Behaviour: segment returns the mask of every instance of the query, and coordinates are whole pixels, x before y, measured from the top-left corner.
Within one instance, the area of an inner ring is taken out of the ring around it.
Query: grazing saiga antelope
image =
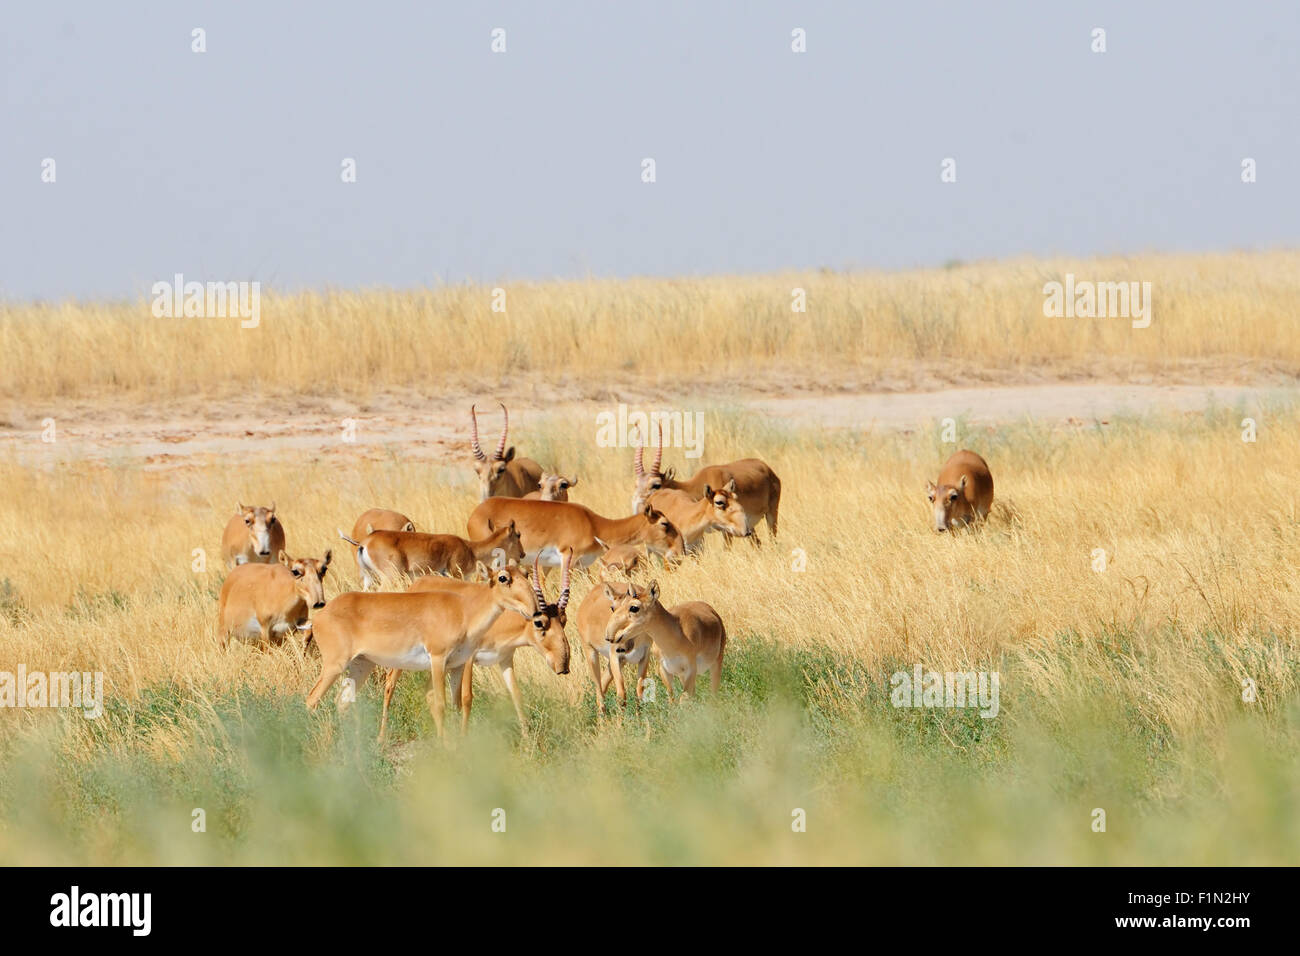
[[[504,403],[500,403],[504,418],[503,428],[495,454],[489,459],[483,452],[479,443],[475,405],[471,407],[472,430],[471,437],[472,450],[475,460],[474,466],[480,481],[481,500],[494,496],[501,497],[520,498],[533,491],[539,491],[542,474],[542,467],[532,459],[515,457],[515,447],[506,447],[508,428],[508,412]]]
[[[950,456],[941,469],[937,483],[927,481],[927,497],[933,506],[935,532],[943,532],[987,518],[994,496],[993,480],[987,464],[981,456],[969,450],[961,450]]]
[[[675,479],[671,468],[666,472],[661,471],[663,448],[662,424],[658,430],[659,443],[652,467],[647,471],[643,464],[644,447],[638,439],[634,460],[635,491],[632,502],[633,511],[637,510],[656,492],[662,489],[683,490],[696,499],[702,498],[706,489],[724,488],[731,480],[735,482],[735,494],[743,509],[746,521],[746,532],[756,546],[760,540],[752,534],[761,520],[766,520],[772,536],[776,537],[781,488],[781,481],[767,464],[756,458],[741,459],[724,465],[706,465],[685,481]]]
[[[412,577],[430,574],[463,576],[473,571],[479,562],[488,563],[499,557],[501,563],[521,560],[524,554],[515,524],[511,521],[494,530],[489,521],[487,535],[475,540],[467,540],[456,535],[393,531],[375,531],[359,542],[338,532],[343,539],[356,548],[357,561],[362,573],[364,590],[380,585],[382,579],[403,574]]]
[[[627,544],[610,546],[606,546],[604,542],[597,540],[606,549],[598,560],[603,570],[620,572],[628,576],[637,568],[646,556],[645,546]]]
[[[644,696],[648,672],[652,642],[648,635],[630,636],[616,651],[606,639],[606,629],[612,615],[612,604],[609,594],[619,598],[626,594],[629,584],[614,583],[603,580],[588,592],[578,609],[578,631],[595,689],[598,714],[604,715],[606,711],[605,695],[612,681],[619,702],[625,709],[627,705],[627,693],[623,671],[625,665],[634,664],[637,668],[636,698],[639,704]],[[602,667],[602,660],[609,666],[606,672]]]
[[[660,603],[658,585],[653,580],[648,586],[639,588],[631,583],[622,595],[606,584],[604,594],[612,611],[604,634],[615,654],[632,645],[637,638],[651,637],[660,658],[660,675],[666,686],[669,700],[673,699],[673,676],[681,680],[684,694],[694,696],[696,675],[709,670],[712,690],[716,695],[720,684],[722,660],[727,638],[725,627],[719,615],[709,604],[697,600],[666,608]]]
[[[375,667],[431,671],[431,687],[426,697],[440,738],[444,737],[445,677],[448,670],[463,667],[461,681],[462,733],[466,733],[471,706],[473,658],[485,634],[503,613],[514,612],[530,619],[538,612],[535,591],[526,574],[511,564],[492,571],[481,569],[487,577],[487,586],[454,594],[449,592],[379,593],[346,592],[334,598],[312,623],[313,637],[322,654],[321,675],[307,697],[307,707],[314,710],[330,686],[345,673],[348,680],[339,699],[343,710],[354,700],[356,692]]]
[[[329,549],[321,560],[306,558],[291,559],[282,549],[275,564],[243,564],[232,569],[224,581],[219,598],[218,622],[222,649],[226,648],[230,638],[247,639],[259,638],[264,645],[280,645],[287,633],[294,630],[310,631],[309,610],[325,608],[323,581],[333,554]]]
[[[479,503],[468,520],[468,533],[475,537],[483,535],[487,529],[513,521],[519,531],[526,561],[542,555],[545,564],[558,565],[563,552],[572,550],[576,561],[583,566],[590,564],[609,547],[624,544],[644,544],[652,551],[673,559],[682,557],[684,552],[680,532],[664,514],[647,504],[635,514],[621,519],[606,518],[577,503],[493,497]]]
[[[540,652],[557,675],[569,674],[570,648],[565,632],[570,591],[570,571],[571,555],[566,554],[562,567],[560,595],[555,603],[548,602],[541,586],[542,576],[539,563],[534,565],[533,582],[538,610],[530,620],[511,614],[503,614],[486,632],[473,659],[477,666],[497,666],[511,696],[521,728],[526,734],[528,727],[520,691],[514,675],[513,664],[515,650],[530,645]],[[455,593],[484,588],[484,584],[440,577],[426,577],[414,582],[409,591],[444,591]],[[380,741],[384,735],[388,710],[400,671],[396,669],[389,671],[385,684],[383,714],[381,718]],[[448,669],[451,686],[457,689],[461,678],[460,667]]]
[[[527,500],[568,501],[568,490],[579,482],[576,477],[571,478],[556,474],[543,473],[540,479],[540,488],[523,496]]]
[[[710,531],[719,531],[730,537],[746,537],[752,534],[743,508],[736,493],[736,485],[733,478],[721,488],[704,487],[702,497],[696,498],[686,491],[674,489],[662,489],[652,494],[648,499],[651,506],[664,513],[678,529],[682,536],[685,550],[689,553],[697,550],[705,534]]]
[[[276,506],[274,500],[269,508],[239,504],[236,512],[228,521],[223,533],[221,552],[227,570],[246,563],[270,564],[285,547],[286,542],[284,529],[276,515]]]
[[[372,508],[363,513],[354,524],[351,537],[360,541],[370,534],[377,531],[396,531],[413,532],[417,531],[415,524],[403,514],[387,509]]]

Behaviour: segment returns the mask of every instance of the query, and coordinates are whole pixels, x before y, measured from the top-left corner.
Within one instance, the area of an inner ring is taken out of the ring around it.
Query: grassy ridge
[[[1095,374],[1099,360],[1115,370],[1175,371],[1190,362],[1214,361],[1226,368],[1254,366],[1299,375],[1300,252],[991,263],[897,273],[820,273],[668,280],[505,283],[507,312],[493,313],[490,287],[456,286],[427,290],[263,296],[259,328],[242,330],[236,318],[154,319],[149,303],[0,305],[0,351],[7,359],[0,397],[24,402],[114,394],[153,398],[201,394],[211,398],[243,393],[365,396],[380,388],[454,389],[507,375],[532,385],[557,384],[584,390],[633,381],[671,387],[704,375],[711,381],[786,375],[874,384],[890,383],[915,363],[928,363],[939,377],[956,382],[988,374],[1083,377]],[[1067,271],[1090,281],[1152,282],[1153,324],[1135,331],[1125,319],[1050,319],[1043,317],[1044,283],[1063,280]],[[792,312],[794,288],[806,290],[807,312]]]
[[[951,449],[935,432],[881,436],[784,429],[718,408],[705,417],[710,460],[758,452],[783,476],[780,546],[709,550],[676,573],[657,572],[667,603],[700,598],[716,605],[731,634],[720,697],[599,724],[583,660],[561,679],[523,650],[517,663],[535,734],[521,741],[497,675],[479,670],[470,738],[447,752],[434,745],[419,675],[400,683],[390,748],[374,748],[378,687],[367,687],[354,717],[339,721],[332,703],[310,716],[301,704],[318,666],[289,652],[218,651],[214,633],[219,530],[237,499],[279,499],[292,552],[322,553],[367,505],[398,506],[425,528],[460,531],[476,497],[465,462],[255,463],[232,469],[219,461],[163,474],[67,461],[44,470],[1,464],[0,535],[0,668],[104,670],[111,704],[99,722],[73,715],[0,710],[0,858],[33,862],[523,862],[882,862],[1287,863],[1300,851],[1300,824],[1290,811],[1300,793],[1299,519],[1292,486],[1300,458],[1300,410],[1278,407],[1260,416],[1259,442],[1242,443],[1239,412],[1122,421],[1061,431],[1025,424],[960,434],[991,461],[999,502],[980,533],[940,537],[929,532],[921,486]],[[581,501],[620,515],[631,489],[628,452],[595,447],[592,426],[554,420],[516,438],[522,451],[580,474]],[[991,721],[967,711],[896,710],[888,704],[888,675],[918,662],[938,670],[998,670],[1002,713]],[[329,593],[358,584],[350,555],[341,552]],[[207,810],[207,833],[190,832],[192,808]],[[1107,810],[1107,833],[1091,832],[1092,809]],[[808,812],[807,833],[790,832],[794,808]],[[205,548],[212,568],[194,572],[194,548]],[[506,810],[506,833],[491,831],[493,809]],[[1257,683],[1258,701],[1242,702],[1244,679]],[[805,552],[808,570],[792,571],[794,549]],[[1107,551],[1106,570],[1094,571],[1094,549]]]

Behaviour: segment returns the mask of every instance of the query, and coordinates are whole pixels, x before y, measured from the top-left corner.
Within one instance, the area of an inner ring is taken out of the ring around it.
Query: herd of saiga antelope
[[[768,465],[755,457],[703,468],[687,481],[662,470],[662,427],[653,464],[647,471],[639,439],[634,459],[635,488],[630,517],[611,520],[567,499],[576,479],[544,472],[538,463],[507,450],[508,414],[503,403],[504,424],[495,453],[489,458],[480,448],[475,407],[471,408],[471,444],[483,499],[468,518],[468,537],[417,532],[407,516],[387,509],[369,509],[357,520],[351,537],[338,533],[354,548],[365,591],[339,594],[326,605],[322,583],[331,559],[290,558],[285,551],[285,532],[274,508],[240,506],[225,528],[221,550],[229,572],[220,593],[219,626],[224,642],[234,637],[279,644],[290,631],[303,631],[321,650],[321,675],[306,698],[313,709],[336,680],[345,676],[339,707],[346,708],[375,666],[388,668],[379,736],[382,741],[396,679],[403,670],[431,671],[428,702],[440,737],[443,733],[446,676],[450,676],[465,731],[472,703],[472,665],[498,666],[522,726],[526,726],[520,692],[513,671],[513,653],[524,645],[537,648],[557,675],[569,672],[570,645],[565,633],[572,564],[601,563],[600,587],[593,587],[578,609],[578,630],[595,686],[598,712],[605,713],[605,695],[611,682],[622,705],[628,704],[622,666],[637,664],[636,700],[643,700],[653,645],[670,702],[674,676],[693,695],[697,673],[708,671],[716,693],[727,636],[722,620],[710,605],[697,600],[665,608],[655,581],[638,588],[630,576],[643,554],[658,553],[668,564],[695,550],[706,533],[719,531],[728,545],[734,537],[751,537],[762,519],[775,537],[782,483]],[[938,532],[987,517],[994,495],[988,464],[975,453],[963,450],[950,457],[927,490]],[[561,566],[561,590],[555,603],[545,596],[543,566]],[[414,577],[405,592],[370,592],[372,585]],[[605,570],[622,570],[627,581],[605,581]]]

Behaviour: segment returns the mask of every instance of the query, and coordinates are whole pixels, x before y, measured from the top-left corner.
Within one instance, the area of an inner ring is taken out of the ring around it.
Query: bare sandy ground
[[[469,395],[424,396],[396,391],[368,402],[300,397],[271,404],[243,398],[216,402],[198,399],[149,406],[125,401],[72,402],[44,409],[11,409],[0,424],[0,456],[31,464],[73,459],[129,462],[137,467],[166,468],[197,464],[208,457],[244,460],[254,456],[279,455],[298,461],[336,455],[382,459],[393,456],[435,458],[464,453],[469,434]],[[792,425],[906,431],[953,418],[988,425],[1029,420],[1067,427],[1156,412],[1199,414],[1211,407],[1239,408],[1250,414],[1300,401],[1300,388],[1289,386],[1108,385],[1064,383],[901,392],[784,392],[736,390],[701,392],[691,399],[650,389],[610,391],[599,400],[574,401],[562,391],[507,396],[514,435],[525,435],[530,424],[548,417],[590,422],[594,435],[596,414],[626,402],[631,408],[746,409]],[[499,420],[494,403],[476,397],[485,413],[482,422],[485,444],[494,440]],[[47,419],[54,419],[55,442],[41,441]]]

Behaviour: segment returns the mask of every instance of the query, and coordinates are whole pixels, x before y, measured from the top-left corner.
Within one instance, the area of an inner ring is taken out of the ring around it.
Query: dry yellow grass
[[[1300,618],[1300,535],[1292,485],[1300,454],[1300,419],[1290,411],[1266,423],[1260,442],[1243,444],[1234,416],[1111,426],[1058,433],[1018,428],[965,436],[991,460],[998,498],[989,526],[977,534],[937,537],[929,530],[921,487],[947,450],[930,435],[830,441],[814,430],[787,436],[721,413],[710,415],[710,442],[723,460],[758,448],[782,475],[784,490],[780,547],[722,549],[715,544],[682,571],[660,575],[668,602],[698,598],[716,603],[739,647],[753,634],[872,668],[894,658],[960,667],[1077,638],[1072,665],[1099,668],[1121,637],[1139,661],[1127,676],[1155,717],[1174,728],[1191,728],[1219,721],[1238,695],[1198,666],[1188,647],[1212,633],[1226,656],[1280,699],[1293,690],[1281,649],[1294,653],[1294,622]],[[130,697],[154,682],[180,682],[228,691],[247,682],[292,693],[305,692],[312,668],[282,655],[221,653],[214,642],[215,596],[224,573],[216,556],[221,527],[237,500],[278,500],[292,553],[337,554],[328,592],[359,586],[355,562],[335,532],[371,504],[397,507],[428,529],[461,533],[476,497],[466,462],[449,462],[446,471],[421,463],[292,466],[244,464],[236,471],[215,460],[202,467],[159,475],[124,467],[74,467],[49,472],[8,466],[0,474],[8,493],[0,506],[0,563],[20,611],[0,621],[2,657],[34,668],[104,670],[112,693]],[[622,514],[630,490],[628,451],[591,447],[589,429],[549,425],[551,452],[583,476],[578,498],[607,514]],[[560,682],[528,664],[530,694],[554,694],[576,703],[588,691],[582,671]],[[1035,690],[1052,697],[1057,681],[1079,678],[1052,670],[1030,667]],[[192,572],[194,548],[206,551],[207,572]],[[807,555],[807,571],[791,571],[796,547]],[[1093,570],[1093,551],[1106,551],[1106,571]]]
[[[725,551],[715,543],[677,572],[656,571],[666,602],[706,599],[724,616],[730,637],[720,697],[598,723],[583,660],[563,679],[521,650],[520,677],[535,733],[521,740],[496,674],[481,672],[470,740],[448,752],[434,745],[417,675],[400,686],[391,747],[375,750],[375,686],[347,719],[301,706],[318,669],[313,656],[218,647],[215,628],[220,530],[237,500],[278,500],[292,553],[336,551],[327,593],[359,586],[354,561],[334,531],[374,504],[402,509],[424,529],[461,532],[476,495],[467,460],[349,460],[347,449],[234,459],[191,456],[170,471],[145,471],[135,459],[88,462],[71,446],[0,462],[0,670],[103,671],[109,711],[96,722],[68,713],[0,709],[0,858],[30,862],[695,862],[1282,863],[1300,853],[1299,615],[1300,521],[1293,488],[1300,465],[1300,408],[1263,408],[1256,443],[1241,441],[1241,413],[1226,409],[1065,429],[1026,424],[965,431],[958,439],[990,460],[998,494],[991,521],[973,534],[931,533],[921,487],[954,448],[932,433],[832,433],[695,403],[706,411],[710,460],[760,454],[783,478],[780,542]],[[233,320],[153,320],[145,305],[0,309],[0,341],[10,372],[0,394],[31,411],[56,398],[92,404],[110,391],[128,409],[180,395],[351,394],[405,387],[427,392],[507,381],[566,385],[590,395],[616,385],[904,383],[918,369],[941,368],[940,378],[1095,375],[1098,369],[1240,369],[1294,376],[1300,368],[1298,253],[982,265],[916,273],[509,285],[509,314],[492,316],[486,289],[303,296],[264,301],[261,329],[240,331]],[[575,500],[621,515],[630,496],[630,452],[595,446],[592,423],[552,415],[511,431],[519,450],[582,476]],[[890,708],[889,673],[919,663],[932,670],[998,670],[1004,699],[998,719]],[[1080,277],[1153,282],[1153,325],[1043,318],[1041,284],[1070,270]],[[214,839],[190,839],[190,807],[209,808]],[[512,839],[495,839],[486,815],[509,806]],[[791,807],[809,810],[807,839],[790,840]],[[1111,836],[1091,832],[1093,807],[1112,813]],[[808,289],[808,315],[789,313],[791,287]]]
[[[507,313],[492,313],[489,287],[455,286],[423,291],[264,295],[259,328],[242,330],[236,318],[153,318],[148,298],[132,304],[0,305],[0,352],[7,362],[0,397],[23,402],[125,393],[150,398],[241,393],[358,395],[397,386],[436,391],[512,376],[529,383],[560,383],[580,391],[633,380],[672,386],[685,380],[754,381],[757,366],[767,382],[814,373],[818,381],[890,386],[914,382],[923,368],[927,381],[1093,376],[1099,370],[1175,375],[1210,364],[1219,374],[1300,373],[1300,252],[993,263],[899,273],[808,273],[755,277],[505,284]],[[1151,281],[1154,315],[1150,328],[1134,330],[1125,319],[1050,319],[1043,317],[1043,284],[1069,273],[1093,281]],[[807,290],[808,312],[792,313],[792,288]]]

